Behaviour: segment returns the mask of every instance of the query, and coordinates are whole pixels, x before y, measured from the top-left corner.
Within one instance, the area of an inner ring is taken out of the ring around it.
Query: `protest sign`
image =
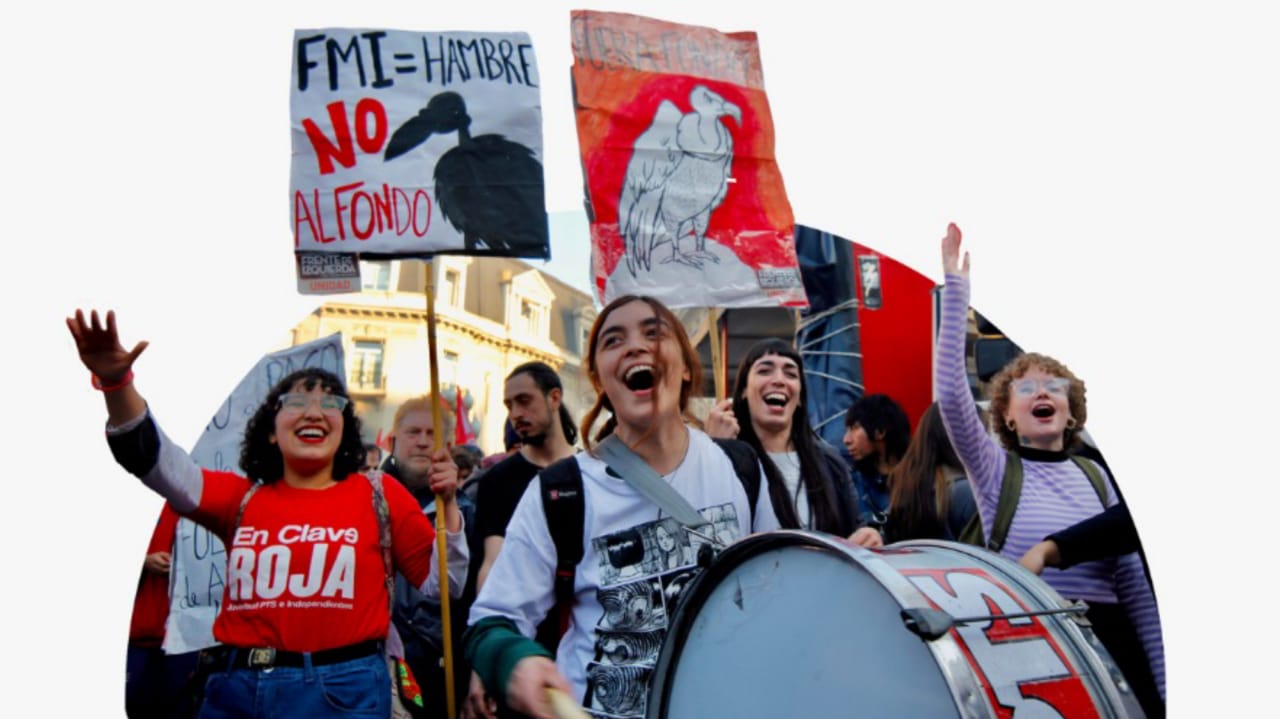
[[[190,652],[215,645],[212,626],[222,599],[226,573],[226,553],[222,542],[204,527],[183,517],[178,523],[172,555],[170,578],[170,610],[166,623],[163,650],[169,654]],[[345,378],[341,334],[333,335],[266,355],[245,376],[219,408],[190,453],[197,464],[207,469],[240,473],[239,462],[240,446],[248,420],[256,411],[273,386],[290,373],[301,368],[318,367]]]
[[[548,258],[549,250],[543,176],[539,79],[532,44],[526,33],[425,32],[329,28],[294,31],[291,91],[292,168],[290,197],[295,252],[347,253],[368,257],[423,257],[443,253]]]
[[[632,15],[581,10],[571,13],[574,103],[591,220],[593,278],[597,297],[603,302],[629,292],[656,296],[671,307],[803,307],[807,305],[793,243],[794,219],[774,156],[774,128],[765,92],[757,41],[754,32],[725,33],[708,28],[676,24]]]

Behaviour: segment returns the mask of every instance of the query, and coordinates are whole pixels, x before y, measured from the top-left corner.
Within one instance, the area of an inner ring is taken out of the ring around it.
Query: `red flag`
[[[390,435],[384,438],[383,434],[383,430],[379,427],[374,444],[386,452],[391,452],[390,441]]]
[[[455,390],[455,445],[462,445],[471,443],[475,438],[469,428],[461,389]]]

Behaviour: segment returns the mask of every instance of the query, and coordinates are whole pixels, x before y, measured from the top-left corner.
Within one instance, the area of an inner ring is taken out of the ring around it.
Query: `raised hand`
[[[454,498],[459,485],[457,464],[453,460],[449,450],[441,448],[434,450],[431,455],[432,462],[428,477],[428,483],[432,492],[440,496],[447,501]]]
[[[944,273],[952,275],[969,276],[969,257],[966,251],[961,259],[960,247],[961,241],[961,230],[953,223],[949,223],[946,236],[942,240],[942,256]]]
[[[733,398],[722,400],[714,405],[709,412],[704,431],[713,438],[730,439],[737,439],[740,428],[733,410]]]
[[[82,310],[77,310],[74,317],[66,320],[68,328],[74,338],[81,362],[105,384],[114,384],[125,377],[138,357],[149,344],[145,341],[138,342],[132,350],[126,350],[119,341],[114,312],[107,311],[104,325],[100,320],[96,310],[92,311],[87,322]]]

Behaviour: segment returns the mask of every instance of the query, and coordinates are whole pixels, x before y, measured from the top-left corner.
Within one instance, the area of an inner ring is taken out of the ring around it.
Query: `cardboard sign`
[[[807,307],[793,242],[794,220],[774,156],[773,124],[765,92],[756,36],[749,32],[727,34],[708,28],[682,25],[630,15],[583,10],[570,14],[576,119],[590,208],[594,285],[601,303],[628,292],[655,296],[671,307]]]
[[[222,542],[206,528],[182,517],[176,529],[170,575],[170,606],[162,649],[170,654],[194,651],[216,645],[211,628],[222,600],[226,572],[226,553]],[[266,355],[244,377],[215,414],[190,453],[197,464],[208,469],[240,473],[239,458],[240,446],[248,420],[256,411],[274,385],[294,370],[317,366],[345,379],[341,334],[334,335]]]
[[[364,257],[420,257],[443,253],[548,258],[549,250],[543,178],[539,79],[531,41],[526,33],[419,32],[331,28],[294,31],[291,88],[292,145],[291,208],[295,252],[358,253]]]

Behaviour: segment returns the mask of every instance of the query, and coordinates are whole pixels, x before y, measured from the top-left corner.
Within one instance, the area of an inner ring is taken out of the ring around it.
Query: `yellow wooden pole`
[[[722,338],[719,324],[720,308],[710,308],[708,313],[709,333],[711,357],[711,364],[715,388],[715,398],[718,403],[726,397],[725,377],[723,355],[723,346],[724,338]]]
[[[455,704],[452,633],[448,579],[446,527],[444,505],[441,497],[436,495],[436,542],[435,551],[437,558],[440,586],[440,595],[447,718],[452,719],[456,717]],[[425,284],[427,333],[429,350],[430,391],[432,402],[433,433],[437,448],[442,446],[444,434],[441,414],[434,305],[435,286],[432,260],[425,260],[426,278]]]

